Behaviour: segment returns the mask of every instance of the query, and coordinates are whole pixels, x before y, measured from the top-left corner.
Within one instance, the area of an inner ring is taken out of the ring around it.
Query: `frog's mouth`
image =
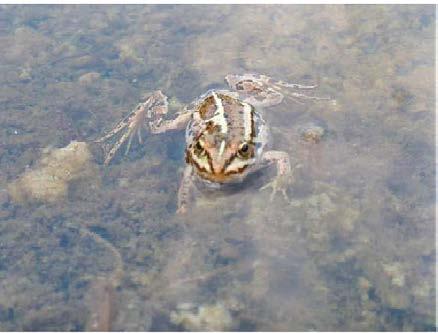
[[[248,164],[237,170],[224,172],[212,173],[201,170],[196,167],[195,168],[197,174],[203,179],[214,182],[219,183],[228,183],[242,180],[246,175],[247,173]]]
[[[252,143],[245,143],[240,146],[244,147],[239,149],[236,147],[232,150],[237,150],[233,153],[229,153],[224,159],[224,156],[211,155],[212,153],[205,149],[201,149],[203,145],[198,142],[195,146],[190,145],[186,151],[186,162],[194,168],[196,173],[202,178],[214,182],[221,183],[225,183],[243,179],[248,172],[250,166],[256,162],[255,149]]]

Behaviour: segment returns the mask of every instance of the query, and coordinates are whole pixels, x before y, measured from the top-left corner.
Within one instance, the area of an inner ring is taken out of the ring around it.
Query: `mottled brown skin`
[[[201,119],[205,124],[205,129],[199,133],[192,143],[187,146],[186,151],[186,162],[194,166],[199,176],[210,181],[220,183],[230,182],[234,179],[234,175],[242,173],[249,165],[244,165],[236,169],[226,170],[236,158],[246,159],[250,159],[254,157],[254,145],[253,141],[255,134],[254,122],[251,116],[251,127],[249,140],[243,140],[245,129],[242,121],[243,105],[241,101],[223,94],[217,94],[217,97],[222,100],[225,117],[227,122],[227,134],[222,133],[220,126],[208,120],[213,117],[216,110],[216,106],[213,96],[207,97],[201,104],[198,110]],[[204,155],[207,161],[209,168],[199,163],[195,157],[200,157]],[[220,147],[223,140],[225,144],[222,154]],[[245,144],[244,151],[240,148]],[[251,107],[251,112],[255,111]]]

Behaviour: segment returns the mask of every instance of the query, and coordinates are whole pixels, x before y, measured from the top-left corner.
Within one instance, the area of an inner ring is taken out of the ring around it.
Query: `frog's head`
[[[203,178],[215,182],[223,183],[232,181],[245,175],[250,168],[256,161],[256,151],[254,141],[256,133],[253,119],[254,111],[252,106],[228,95],[213,92],[211,96],[205,99],[204,102],[194,114],[194,120],[201,124],[199,131],[192,141],[188,145],[186,151],[186,162],[192,165],[197,173]]]
[[[197,173],[203,178],[215,182],[223,183],[231,181],[246,174],[249,167],[256,162],[254,154],[255,151],[254,144],[245,141],[235,142],[223,139],[218,139],[213,136],[207,134],[202,136],[186,149],[186,162],[192,165]]]

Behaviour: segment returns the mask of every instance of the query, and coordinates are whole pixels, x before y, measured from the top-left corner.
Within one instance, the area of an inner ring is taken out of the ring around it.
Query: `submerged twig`
[[[96,233],[86,228],[80,228],[80,234],[91,237],[95,242],[104,246],[110,251],[115,259],[114,263],[115,267],[111,275],[106,277],[99,277],[92,282],[87,293],[89,316],[86,326],[86,331],[107,331],[111,330],[112,320],[116,313],[115,304],[115,290],[121,283],[124,272],[124,266],[122,257],[119,251],[108,241]]]
[[[107,278],[98,278],[92,282],[88,292],[88,303],[89,317],[86,326],[86,331],[110,331],[111,329],[112,319],[115,314],[115,291],[113,286]]]
[[[119,251],[108,241],[96,233],[91,231],[86,228],[81,228],[79,232],[83,235],[91,237],[95,242],[104,246],[110,251],[114,258],[114,268],[113,272],[111,276],[106,278],[112,284],[114,288],[117,288],[120,284],[124,274],[124,266],[122,257]]]

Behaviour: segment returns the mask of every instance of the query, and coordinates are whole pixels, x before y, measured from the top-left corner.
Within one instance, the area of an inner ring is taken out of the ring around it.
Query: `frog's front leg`
[[[272,150],[265,152],[262,156],[262,161],[269,163],[276,163],[277,170],[277,174],[275,178],[270,182],[264,186],[260,190],[268,189],[267,188],[272,186],[272,192],[270,196],[271,202],[277,192],[281,192],[286,201],[289,201],[286,190],[290,184],[294,182],[293,171],[298,168],[302,166],[300,165],[295,166],[293,170],[291,167],[289,155],[285,152]]]
[[[188,165],[184,169],[183,175],[178,191],[177,210],[177,214],[184,214],[187,212],[187,208],[192,198],[194,186],[193,181],[193,170],[192,166]]]

